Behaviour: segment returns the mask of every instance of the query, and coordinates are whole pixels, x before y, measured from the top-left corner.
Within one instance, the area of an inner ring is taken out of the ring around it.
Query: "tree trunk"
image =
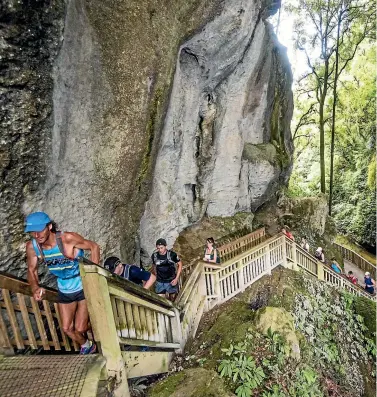
[[[320,97],[319,112],[320,141],[320,163],[321,185],[321,192],[326,193],[325,169],[325,125],[324,114],[325,102],[327,94],[328,84],[329,62],[327,58],[325,61],[325,70],[323,84],[323,90]]]
[[[338,17],[337,36],[337,40],[335,56],[335,70],[333,90],[333,98],[332,115],[331,138],[331,143],[330,166],[330,176],[329,197],[329,214],[331,217],[332,211],[333,185],[334,177],[334,154],[335,132],[336,111],[337,93],[337,83],[339,76],[339,42],[342,10]]]

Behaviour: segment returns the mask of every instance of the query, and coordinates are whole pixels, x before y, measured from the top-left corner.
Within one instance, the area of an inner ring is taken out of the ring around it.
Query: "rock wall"
[[[22,205],[28,196],[35,194],[48,173],[46,162],[49,157],[51,145],[52,115],[53,106],[52,95],[53,86],[52,69],[61,44],[65,9],[63,0],[49,1],[28,1],[0,0],[0,7],[0,176],[0,270],[13,272],[22,276],[25,267],[23,262],[25,237],[23,233],[24,215],[22,211]]]
[[[152,192],[141,220],[140,233],[142,247],[146,252],[150,252],[157,237],[164,236],[171,245],[183,229],[199,220],[204,216],[232,216],[238,212],[254,211],[270,197],[286,181],[290,171],[291,154],[293,149],[289,126],[292,113],[291,73],[284,50],[278,44],[270,26],[266,19],[274,9],[262,2],[234,0],[226,2],[222,12],[202,30],[180,46],[176,67],[172,92],[163,130],[155,167]]]
[[[33,210],[44,210],[65,230],[76,231],[100,243],[103,255],[119,252],[126,261],[137,259],[141,247],[149,254],[156,238],[163,234],[171,244],[183,229],[205,216],[231,216],[238,212],[255,210],[287,180],[292,149],[289,126],[292,111],[291,76],[288,62],[265,19],[277,8],[277,4],[236,0],[138,0],[111,2],[107,0],[81,0],[25,2],[1,0],[0,50],[2,59],[0,74],[1,104],[5,116],[1,118],[0,165],[1,176],[0,215],[0,269],[21,275],[25,274],[23,216]]]

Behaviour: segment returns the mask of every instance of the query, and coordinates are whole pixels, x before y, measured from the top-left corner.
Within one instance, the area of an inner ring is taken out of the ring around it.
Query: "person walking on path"
[[[220,258],[218,254],[217,250],[215,247],[215,242],[213,238],[209,237],[206,241],[206,249],[204,250],[204,254],[203,261],[211,263],[220,263]]]
[[[290,228],[286,225],[284,225],[281,230],[281,232],[287,236],[287,237],[293,241],[295,241],[295,239],[293,235],[290,231]]]
[[[342,270],[340,266],[337,262],[334,256],[331,260],[331,265],[332,271],[333,269],[336,273],[341,274],[342,272]]]
[[[355,277],[352,271],[349,271],[347,275],[348,280],[355,285],[359,284],[358,283],[358,280],[356,276]]]
[[[104,268],[117,275],[134,283],[139,285],[148,290],[154,283],[156,279],[155,275],[145,270],[140,268],[135,265],[126,264],[122,263],[118,257],[113,256],[107,258],[104,263]]]
[[[309,252],[309,245],[307,239],[307,237],[305,236],[303,237],[302,237],[300,246],[306,251]]]
[[[88,240],[76,233],[58,231],[56,225],[45,212],[34,212],[26,217],[25,233],[30,233],[32,238],[26,245],[26,251],[28,271],[28,281],[31,287],[34,299],[38,301],[42,301],[46,290],[39,286],[38,265],[45,264],[50,272],[57,277],[58,293],[58,304],[61,317],[63,331],[73,340],[81,345],[80,354],[88,354],[96,352],[96,344],[88,340],[86,334],[88,327],[89,316],[80,275],[78,258],[83,256],[84,250],[90,251],[90,260],[98,265],[100,254],[100,248],[95,242]]]
[[[320,261],[320,262],[325,263],[325,258],[323,250],[321,247],[318,247],[314,254],[315,258]]]
[[[365,284],[365,290],[369,293],[373,295],[375,291],[376,284],[375,280],[371,278],[371,276],[369,272],[365,272],[364,282]]]
[[[155,287],[155,292],[161,296],[165,297],[172,301],[174,301],[178,293],[178,283],[182,268],[182,262],[175,252],[167,249],[167,244],[165,239],[161,238],[156,241],[156,250],[151,257],[153,265],[152,273],[156,275],[157,279]]]

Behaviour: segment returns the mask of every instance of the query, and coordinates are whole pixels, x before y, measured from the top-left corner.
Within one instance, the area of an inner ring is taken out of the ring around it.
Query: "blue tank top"
[[[45,258],[44,262],[47,266],[50,272],[57,277],[57,282],[59,291],[66,294],[73,293],[83,290],[82,281],[80,275],[78,258],[83,256],[84,252],[81,248],[74,259],[71,259],[64,256],[59,249],[57,243],[53,248],[49,249],[43,250],[43,254]],[[32,244],[38,258],[42,259],[38,246],[35,240],[33,238]]]
[[[372,280],[370,277],[364,277],[364,281],[366,285],[365,289],[369,292],[373,294],[374,292],[374,288]]]

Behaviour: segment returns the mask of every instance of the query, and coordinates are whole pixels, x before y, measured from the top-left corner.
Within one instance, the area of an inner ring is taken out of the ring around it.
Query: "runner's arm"
[[[90,251],[90,258],[89,258],[93,263],[98,264],[99,264],[100,254],[100,248],[98,244],[90,240],[85,239],[85,238],[77,233],[71,232],[65,232],[63,235],[66,243],[71,244],[76,248],[77,248]]]
[[[176,278],[177,282],[178,282],[180,275],[182,271],[182,266],[183,268],[182,262],[180,259],[178,263],[177,261],[177,273]]]
[[[143,282],[143,288],[148,289],[153,285],[156,279],[156,276],[150,272],[140,268],[134,265],[133,264],[130,268],[130,280],[135,279],[139,280]]]
[[[154,274],[150,273],[150,275],[149,279],[145,282],[144,287],[145,289],[149,289],[154,283],[156,280],[156,276]]]
[[[27,278],[32,290],[33,295],[35,300],[41,300],[43,293],[44,289],[39,287],[38,266],[38,260],[31,242],[28,242],[26,246],[27,264],[28,269],[27,272]]]

